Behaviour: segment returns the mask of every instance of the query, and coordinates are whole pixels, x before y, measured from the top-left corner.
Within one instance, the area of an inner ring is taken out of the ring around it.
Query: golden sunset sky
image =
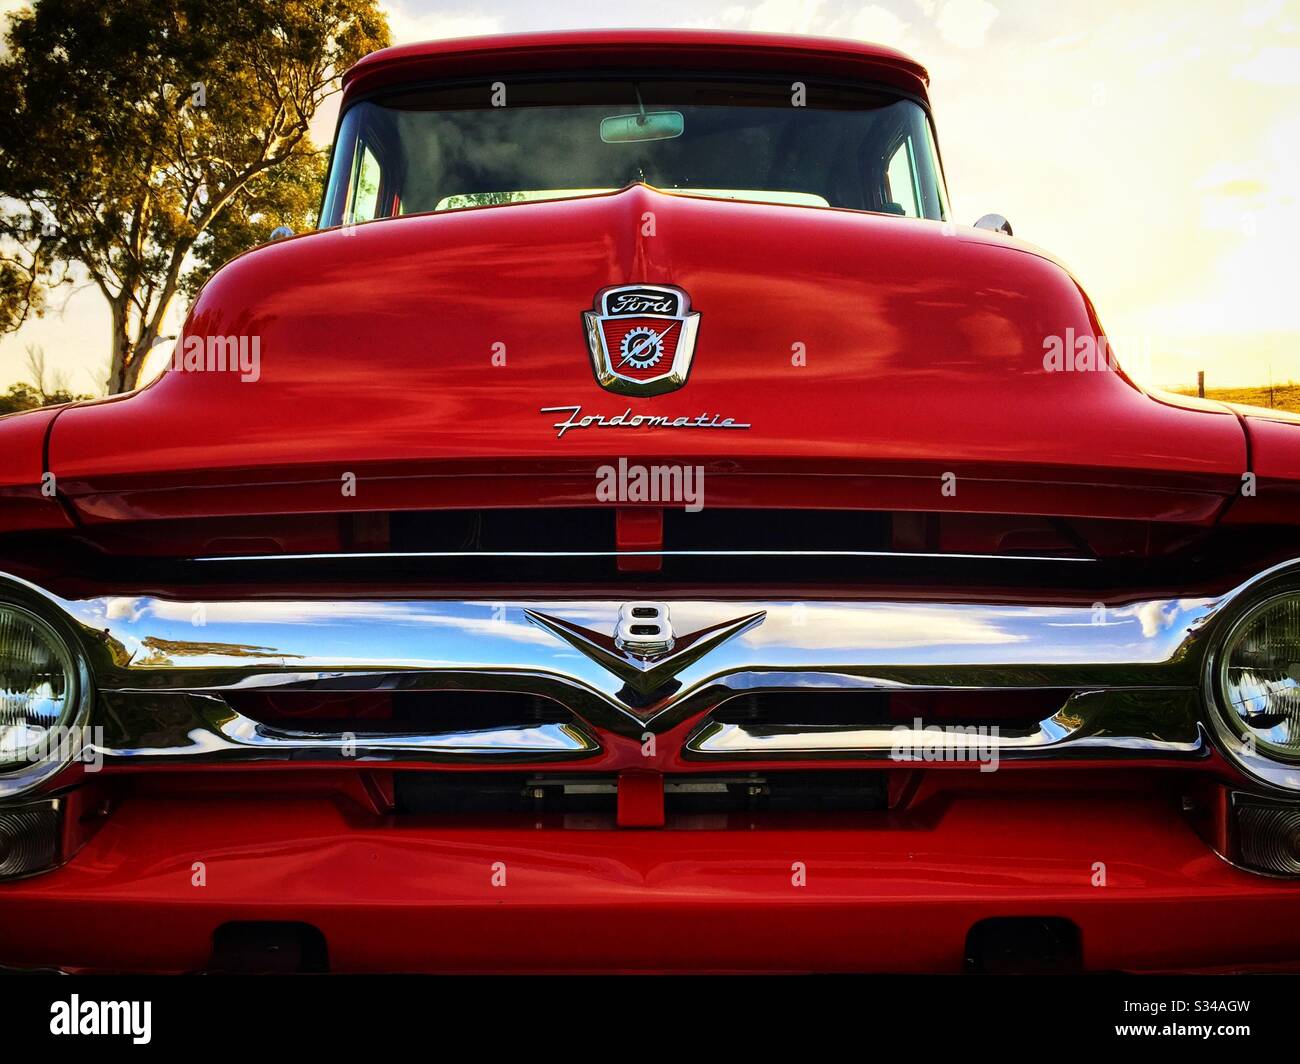
[[[1097,0],[1046,4],[1035,0],[891,0],[870,4],[817,0],[774,0],[718,6],[708,13],[694,0],[665,0],[656,4],[560,0],[544,6],[529,0],[400,1],[386,4],[395,41],[541,29],[652,25],[748,29],[857,38],[895,45],[919,59],[930,69],[935,117],[956,221],[969,223],[988,211],[1005,214],[1019,236],[1052,252],[1071,268],[1092,297],[1123,363],[1140,381],[1163,387],[1190,387],[1204,368],[1208,386],[1246,386],[1300,379],[1300,268],[1300,0]],[[0,341],[0,388],[24,376],[25,345],[39,343],[77,391],[99,390],[108,355],[108,316],[101,295],[88,288],[71,297],[64,308]],[[321,140],[331,137],[337,102],[314,123]],[[0,13],[22,5],[0,0]]]

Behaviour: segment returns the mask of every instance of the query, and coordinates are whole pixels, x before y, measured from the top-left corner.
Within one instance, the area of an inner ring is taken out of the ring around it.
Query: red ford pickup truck
[[[1287,970],[1300,960],[1300,418],[1144,390],[1125,374],[1077,280],[996,216],[973,228],[952,222],[922,66],[889,48],[791,37],[639,30],[482,38],[385,49],[348,71],[319,231],[273,241],[226,264],[201,291],[164,375],[134,394],[0,418],[0,966],[78,971],[640,971]]]

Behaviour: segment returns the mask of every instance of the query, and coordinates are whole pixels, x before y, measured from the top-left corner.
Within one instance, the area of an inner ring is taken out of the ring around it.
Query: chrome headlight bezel
[[[91,670],[81,644],[61,610],[54,608],[39,589],[13,578],[0,579],[0,606],[24,616],[43,634],[52,637],[66,656],[69,666],[68,706],[58,722],[60,728],[83,728],[87,723],[94,700],[94,690]],[[0,799],[6,799],[31,792],[64,769],[75,754],[76,748],[70,743],[58,743],[52,756],[7,767],[0,765]]]
[[[1300,598],[1300,587],[1290,581],[1254,589],[1254,593],[1243,599],[1223,622],[1211,643],[1205,658],[1203,687],[1207,722],[1224,757],[1247,776],[1271,787],[1291,792],[1300,791],[1300,745],[1293,754],[1256,739],[1250,743],[1248,729],[1231,705],[1226,684],[1226,670],[1230,662],[1230,653],[1242,632],[1265,611],[1284,600]]]

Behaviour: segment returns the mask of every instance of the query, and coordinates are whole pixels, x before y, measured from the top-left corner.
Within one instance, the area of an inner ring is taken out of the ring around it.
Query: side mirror
[[[989,213],[978,219],[973,225],[977,228],[1003,233],[1009,236],[1014,234],[1010,223],[1004,216],[994,213]]]

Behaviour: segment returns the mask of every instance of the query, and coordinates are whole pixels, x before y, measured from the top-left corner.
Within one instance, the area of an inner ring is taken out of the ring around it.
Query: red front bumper
[[[1300,885],[1235,870],[1207,849],[1167,794],[976,794],[957,792],[939,801],[929,816],[904,822],[885,815],[852,827],[758,826],[751,830],[598,830],[460,825],[360,816],[351,804],[328,797],[128,797],[72,862],[52,873],[0,886],[0,964],[87,969],[185,971],[208,965],[214,929],[229,921],[304,921],[321,930],[333,971],[961,971],[967,932],[977,920],[1003,915],[1069,918],[1080,928],[1086,968],[1143,970],[1295,967],[1300,959]]]

